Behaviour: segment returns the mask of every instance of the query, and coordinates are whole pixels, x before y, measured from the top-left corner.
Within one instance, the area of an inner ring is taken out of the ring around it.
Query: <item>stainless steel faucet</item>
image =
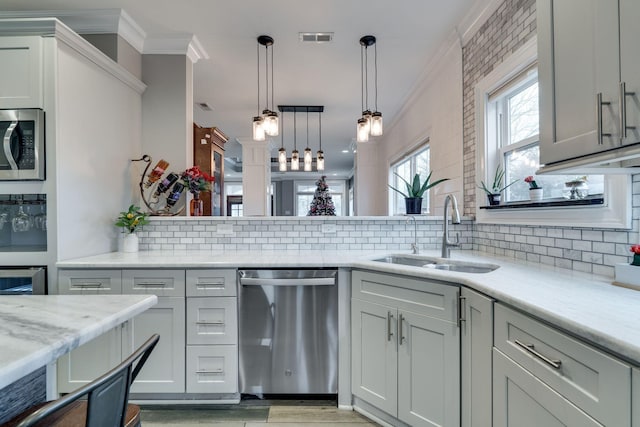
[[[414,227],[414,240],[411,244],[412,253],[414,254],[418,254],[419,253],[419,249],[417,243],[417,222],[414,216],[409,216],[407,219],[406,223],[409,223],[411,219],[412,221],[413,219]]]
[[[459,233],[456,233],[456,241],[452,243],[449,239],[448,218],[448,212],[449,202],[451,202],[452,206],[451,218],[452,224],[460,224],[460,216],[457,205],[456,197],[450,194],[446,196],[444,204],[443,225],[442,250],[441,258],[450,258],[450,247],[459,247]]]

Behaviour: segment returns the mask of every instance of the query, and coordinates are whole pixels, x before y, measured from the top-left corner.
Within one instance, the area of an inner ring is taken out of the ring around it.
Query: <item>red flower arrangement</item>
[[[188,190],[195,195],[199,194],[202,191],[211,191],[211,185],[214,181],[214,177],[200,170],[199,166],[194,166],[186,170],[181,174],[181,178]]]
[[[640,266],[640,244],[636,244],[631,246],[630,250],[634,255],[631,265],[638,266]]]

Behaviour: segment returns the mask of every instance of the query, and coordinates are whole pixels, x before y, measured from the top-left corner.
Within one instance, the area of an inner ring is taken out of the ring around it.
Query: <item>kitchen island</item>
[[[3,391],[7,387],[12,387],[16,382],[52,362],[62,355],[114,328],[146,310],[156,304],[158,298],[154,295],[113,295],[91,296],[47,295],[24,295],[22,296],[0,296],[0,403],[0,422],[9,418],[11,413],[19,412],[28,402],[18,402],[15,396],[10,396]]]

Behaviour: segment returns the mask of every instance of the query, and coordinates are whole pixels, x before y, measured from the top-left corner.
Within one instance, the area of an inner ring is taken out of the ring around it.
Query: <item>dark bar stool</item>
[[[43,403],[35,406],[18,415],[0,427],[116,427],[131,427],[140,426],[140,408],[136,405],[128,403],[130,386],[159,340],[159,334],[154,334],[129,357],[113,369],[92,382],[57,400]]]

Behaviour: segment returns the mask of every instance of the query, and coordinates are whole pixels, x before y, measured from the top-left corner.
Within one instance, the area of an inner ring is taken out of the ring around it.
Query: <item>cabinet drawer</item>
[[[427,279],[418,279],[356,270],[352,272],[352,297],[380,304],[391,304],[401,310],[413,311],[424,315],[456,323],[457,319],[459,285],[449,285]]]
[[[123,270],[122,275],[122,285],[124,294],[154,294],[160,297],[181,296],[185,295],[185,270]]]
[[[237,344],[237,298],[233,297],[208,297],[204,298],[187,298],[187,344]]]
[[[186,292],[186,296],[236,296],[236,270],[232,269],[205,269],[201,270],[186,270],[186,283],[187,281]]]
[[[495,326],[494,341],[497,348],[575,405],[604,425],[629,426],[631,409],[631,367],[609,355],[521,313],[515,311],[500,304],[495,304]]]
[[[58,294],[122,294],[122,275],[121,270],[58,270]]]
[[[186,375],[186,387],[187,393],[236,393],[238,389],[238,353],[236,345],[208,345],[206,346],[187,346],[186,353],[187,360],[186,361],[187,368]]]

